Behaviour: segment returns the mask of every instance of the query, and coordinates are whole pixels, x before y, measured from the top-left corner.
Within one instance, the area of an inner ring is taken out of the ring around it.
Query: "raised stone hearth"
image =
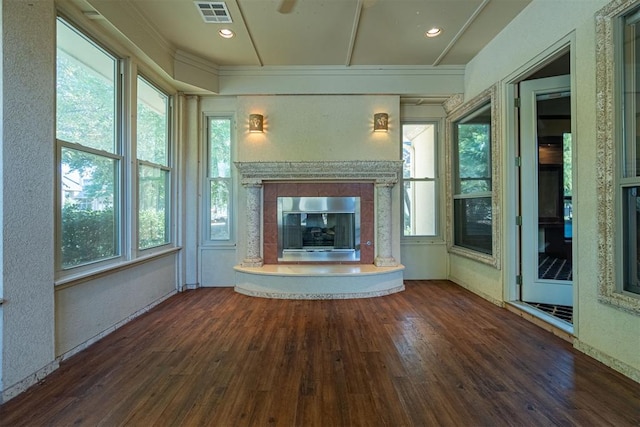
[[[404,290],[402,279],[403,266],[399,265],[395,267],[378,267],[371,265],[326,264],[318,265],[280,264],[276,265],[266,264],[261,267],[236,267],[236,273],[238,278],[235,288],[237,292],[251,296],[284,299],[342,299],[372,297],[387,295]]]
[[[392,215],[393,210],[392,191],[399,179],[402,168],[402,161],[336,161],[330,162],[236,162],[246,194],[246,252],[242,263],[236,267],[236,291],[248,295],[275,298],[309,299],[350,298],[386,295],[404,289],[402,271],[404,267],[397,262],[392,243],[393,232]],[[274,206],[277,196],[359,196],[363,199],[362,219],[363,223],[361,241],[366,242],[363,246],[360,263],[338,263],[324,262],[316,264],[307,263],[290,265],[279,263],[274,251],[275,221]]]

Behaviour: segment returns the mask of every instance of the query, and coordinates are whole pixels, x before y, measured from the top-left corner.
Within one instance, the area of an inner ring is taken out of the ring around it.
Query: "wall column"
[[[384,267],[397,266],[398,264],[392,254],[392,240],[391,236],[392,224],[392,198],[391,193],[396,181],[387,180],[376,182],[376,193],[377,197],[376,208],[377,235],[376,238],[376,251],[377,255],[373,263],[378,267]]]
[[[242,267],[260,267],[264,264],[261,255],[260,247],[261,239],[261,225],[260,221],[261,215],[261,196],[262,184],[261,180],[243,180],[242,184],[246,191],[246,255],[242,262]]]
[[[54,203],[55,175],[53,166],[55,162],[55,68],[56,6],[53,1],[0,1],[0,45],[2,49],[0,88],[0,182],[0,296],[4,301],[0,308],[0,404],[20,393],[57,368],[59,362],[55,357],[55,297],[54,293],[55,271],[54,211],[60,206]]]
[[[180,118],[179,122],[182,146],[180,164],[182,171],[182,181],[184,185],[179,197],[178,203],[181,208],[180,214],[182,220],[178,222],[180,226],[180,244],[183,248],[180,255],[182,262],[179,283],[181,289],[194,289],[200,286],[198,282],[199,260],[198,242],[200,229],[198,221],[184,220],[188,218],[198,218],[198,201],[196,196],[198,192],[198,143],[200,135],[200,96],[180,96],[178,102]]]

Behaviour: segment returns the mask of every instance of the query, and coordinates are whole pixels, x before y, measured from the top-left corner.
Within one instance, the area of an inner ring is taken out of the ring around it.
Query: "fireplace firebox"
[[[277,197],[278,246],[278,261],[289,262],[325,262],[360,261],[360,197]]]

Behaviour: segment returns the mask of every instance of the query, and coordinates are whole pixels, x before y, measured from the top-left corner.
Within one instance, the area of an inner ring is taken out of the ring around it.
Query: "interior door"
[[[573,276],[572,247],[573,227],[571,164],[571,106],[570,75],[524,81],[520,83],[520,148],[521,160],[520,192],[522,227],[521,250],[522,302],[573,306],[572,280]]]

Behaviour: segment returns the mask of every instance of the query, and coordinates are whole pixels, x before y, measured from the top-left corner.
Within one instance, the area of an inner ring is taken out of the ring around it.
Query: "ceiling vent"
[[[205,23],[233,23],[226,5],[224,2],[216,2],[196,1],[194,2],[200,13]]]

